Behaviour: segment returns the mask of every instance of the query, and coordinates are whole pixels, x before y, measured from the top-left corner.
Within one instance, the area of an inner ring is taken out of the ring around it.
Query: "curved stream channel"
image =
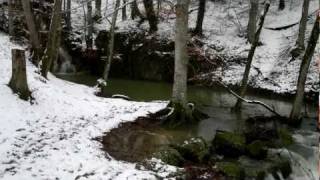
[[[131,128],[131,124],[127,128],[123,128],[117,131],[111,131],[111,135],[107,141],[113,146],[107,149],[108,153],[113,157],[117,159],[133,162],[139,161],[147,157],[154,152],[160,147],[172,143],[180,143],[191,137],[200,136],[207,141],[213,140],[216,130],[222,130],[235,131],[240,130],[246,118],[256,116],[268,116],[272,114],[260,106],[244,104],[242,113],[237,113],[231,112],[231,108],[234,104],[236,100],[233,96],[226,91],[220,88],[208,88],[191,86],[188,90],[189,101],[194,102],[199,108],[210,116],[210,118],[203,120],[191,128],[186,128],[173,130],[162,128],[158,128],[152,129],[137,125]],[[280,151],[283,153],[287,153],[292,156],[293,172],[290,179],[299,179],[303,180],[310,179],[318,179],[317,167],[319,154],[318,149],[318,145],[319,133],[316,132],[316,128],[317,106],[310,104],[306,104],[304,109],[305,117],[301,126],[296,129],[290,129],[296,143],[288,147],[289,151],[285,150]],[[171,84],[159,82],[153,82],[133,80],[112,79],[109,83],[108,91],[112,94],[122,94],[130,97],[134,100],[139,101],[168,100],[171,95]],[[291,99],[280,97],[273,95],[254,93],[251,92],[247,98],[250,99],[260,100],[274,107],[276,111],[283,115],[288,115],[291,109]],[[64,75],[59,77],[66,80],[90,86],[94,86],[97,78],[89,75]]]

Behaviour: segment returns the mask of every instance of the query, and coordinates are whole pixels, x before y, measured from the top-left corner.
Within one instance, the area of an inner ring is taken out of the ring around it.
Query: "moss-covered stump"
[[[218,170],[222,172],[223,174],[227,176],[227,180],[228,179],[242,180],[245,179],[245,169],[239,163],[235,162],[218,162],[216,165]]]
[[[180,167],[184,164],[185,160],[177,150],[173,148],[167,147],[164,148],[153,154],[153,158],[154,157],[161,160],[162,161],[167,164]]]
[[[211,152],[213,153],[215,152],[222,155],[233,158],[239,157],[245,153],[246,146],[245,142],[245,138],[243,135],[235,133],[223,131],[217,131],[215,137],[212,142]]]
[[[204,139],[200,137],[195,137],[197,138],[191,138],[190,140],[186,140],[183,144],[179,145],[172,145],[172,147],[176,149],[183,157],[185,159],[192,162],[197,163],[205,163],[209,158],[209,149],[207,144]]]
[[[248,145],[247,144],[246,151],[247,153],[246,154],[250,157],[257,159],[264,159],[268,156],[267,155],[268,150],[265,143],[259,140],[257,140],[253,142]]]

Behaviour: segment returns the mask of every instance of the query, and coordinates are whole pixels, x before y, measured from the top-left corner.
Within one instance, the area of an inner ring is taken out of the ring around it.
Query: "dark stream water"
[[[195,102],[199,108],[210,116],[210,118],[203,120],[191,128],[173,130],[162,128],[151,129],[138,128],[126,129],[115,135],[114,139],[110,142],[115,142],[109,153],[116,158],[122,160],[130,160],[130,156],[135,156],[143,158],[147,155],[153,153],[159,147],[172,143],[178,143],[195,136],[200,136],[209,141],[214,137],[216,130],[220,130],[237,131],[241,129],[244,122],[248,117],[259,116],[269,116],[273,115],[261,106],[244,104],[243,109],[241,113],[236,113],[231,111],[231,107],[235,104],[236,99],[226,91],[220,88],[209,88],[188,86],[188,101]],[[294,165],[292,179],[314,179],[318,178],[317,170],[318,158],[318,141],[319,135],[316,131],[317,106],[310,104],[305,104],[304,112],[306,116],[300,128],[290,130],[293,134],[294,139],[297,143],[289,148],[290,154],[299,162]],[[153,82],[133,80],[111,79],[108,83],[108,91],[112,94],[122,94],[128,96],[137,101],[169,100],[171,95],[171,84],[159,82]],[[248,94],[247,99],[260,100],[274,107],[276,111],[282,115],[287,116],[290,112],[292,99],[278,97],[274,95],[262,94],[257,92]],[[82,74],[84,75],[69,75],[59,76],[60,78],[77,83],[93,86],[96,84],[97,77]]]

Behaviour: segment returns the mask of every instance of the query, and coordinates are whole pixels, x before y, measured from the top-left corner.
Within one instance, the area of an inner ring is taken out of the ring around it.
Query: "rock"
[[[246,150],[247,153],[249,157],[251,157],[257,159],[265,159],[267,155],[268,150],[267,149],[266,144],[259,140],[257,140],[251,143],[252,144],[247,145]]]
[[[244,132],[246,139],[246,141],[248,144],[256,140],[267,141],[269,141],[273,139],[278,139],[279,135],[278,134],[276,121],[275,117],[267,117],[260,116],[256,117],[250,118],[246,120],[245,132]]]
[[[154,157],[161,160],[162,161],[170,165],[181,167],[185,161],[183,157],[181,155],[176,149],[168,147],[166,147],[153,154],[153,158]]]
[[[209,149],[207,144],[203,138],[199,137],[191,138],[191,139],[186,141],[181,145],[176,146],[172,146],[181,154],[184,159],[197,163],[203,162],[209,159]]]
[[[273,165],[269,170],[269,171],[273,176],[275,179],[280,180],[281,178],[278,173],[279,172],[281,173],[283,178],[286,179],[292,172],[292,170],[291,165],[289,160],[279,159],[281,160],[278,160],[274,162],[273,161]]]
[[[212,144],[211,151],[229,157],[235,158],[240,156],[244,154],[245,150],[245,138],[243,135],[235,133],[223,131],[217,131],[215,137],[212,142]]]
[[[223,173],[227,176],[227,179],[234,179],[241,180],[245,179],[245,172],[244,168],[242,168],[240,164],[236,162],[218,162],[216,165],[219,171],[221,171]]]
[[[285,146],[285,147],[293,144],[294,142],[293,138],[291,134],[288,130],[284,128],[280,128],[278,131],[279,135],[279,146],[281,147]]]

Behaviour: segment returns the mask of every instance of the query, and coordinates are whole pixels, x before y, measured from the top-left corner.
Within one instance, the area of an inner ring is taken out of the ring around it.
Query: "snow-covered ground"
[[[278,12],[278,1],[273,0],[263,28],[261,36],[261,41],[264,45],[257,48],[250,76],[250,85],[254,87],[270,90],[279,93],[294,93],[296,86],[301,59],[297,59],[291,62],[290,49],[294,46],[297,36],[298,24],[288,29],[277,31],[266,29],[289,25],[300,21],[303,1],[299,0],[287,0],[285,10]],[[238,0],[227,0],[223,1],[207,1],[206,13],[203,26],[205,37],[201,39],[208,44],[202,49],[213,56],[239,57],[246,58],[250,48],[245,37],[246,27],[248,22],[249,6],[248,1]],[[203,75],[206,77],[221,77],[224,82],[228,84],[239,84],[241,80],[245,65],[245,62],[233,62],[230,57],[225,60],[226,67],[220,68],[211,73]],[[170,3],[163,2],[164,10],[160,13],[163,19],[159,22],[159,30],[156,34],[161,38],[166,38],[173,39],[174,35],[174,28],[175,14],[170,8]],[[130,19],[123,21],[121,18],[121,12],[120,10],[117,25],[117,31],[136,31],[149,29],[146,21],[137,29],[138,22]],[[319,90],[319,77],[314,60],[311,65],[306,86],[306,91],[315,91]],[[101,23],[95,25],[96,31],[109,29],[110,23],[104,18],[108,16],[110,21],[110,15],[113,11],[114,1],[109,1],[108,5],[104,4],[108,1],[103,1],[102,7],[104,16]],[[84,32],[84,26],[83,9],[79,7],[80,0],[74,2],[73,7],[76,9],[71,17],[77,21],[72,21],[75,29]],[[318,0],[310,0],[309,14],[312,14],[308,22],[306,40],[307,41],[314,22],[315,12],[319,8],[319,4]],[[197,0],[193,0],[191,4],[190,10],[194,10],[190,15],[189,24],[190,28],[194,27],[196,22],[198,2]],[[209,48],[210,45],[224,47],[223,51],[219,52]],[[141,0],[137,0],[140,2],[140,9],[143,13],[144,9]],[[320,50],[318,45],[315,57],[319,54]],[[260,8],[261,14],[264,8],[261,2]],[[127,8],[127,14],[130,15],[130,8]]]
[[[167,104],[163,102],[153,102],[149,103],[137,102],[130,102],[123,100],[101,98],[94,95],[94,89],[84,86],[75,84],[58,79],[50,74],[48,81],[42,78],[39,74],[35,73],[36,69],[31,63],[27,62],[27,73],[29,86],[35,99],[34,104],[19,99],[17,95],[13,94],[11,90],[7,85],[11,75],[11,48],[22,48],[9,42],[9,39],[7,35],[0,33],[0,119],[1,123],[0,130],[0,179],[10,180],[13,179],[19,180],[24,179],[86,179],[87,176],[90,179],[140,179],[144,178],[151,179],[155,179],[154,172],[137,170],[133,164],[117,161],[108,156],[101,149],[100,143],[92,139],[96,137],[101,136],[110,129],[117,126],[122,122],[134,120],[136,117],[144,115],[148,112],[155,112]]]

